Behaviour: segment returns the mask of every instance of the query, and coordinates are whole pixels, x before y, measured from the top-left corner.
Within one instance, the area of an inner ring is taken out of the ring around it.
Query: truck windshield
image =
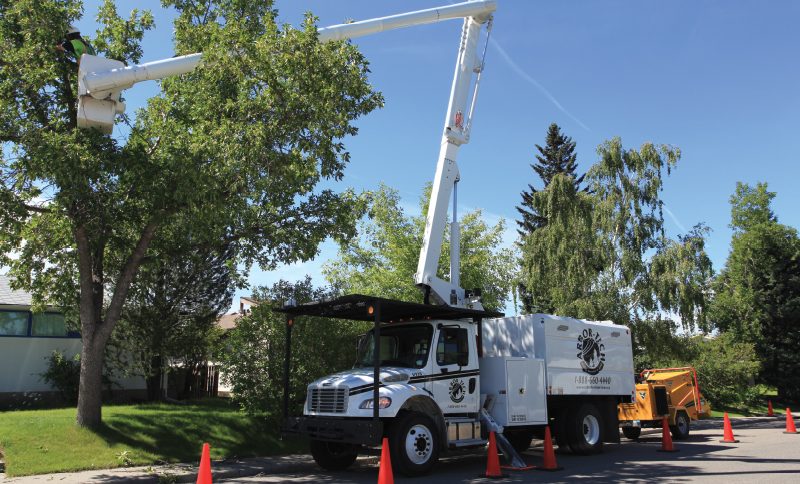
[[[406,326],[381,327],[380,344],[380,366],[395,366],[411,368],[423,368],[427,362],[432,334],[432,326],[428,324]],[[370,330],[361,343],[354,368],[374,367],[374,330]]]

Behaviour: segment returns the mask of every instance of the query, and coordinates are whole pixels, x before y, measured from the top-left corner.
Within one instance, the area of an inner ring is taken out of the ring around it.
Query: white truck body
[[[547,394],[564,395],[635,395],[635,385],[630,332],[627,327],[615,324],[609,321],[597,322],[540,314],[487,320],[483,322],[483,357],[508,357],[537,358],[546,361],[547,386]]]

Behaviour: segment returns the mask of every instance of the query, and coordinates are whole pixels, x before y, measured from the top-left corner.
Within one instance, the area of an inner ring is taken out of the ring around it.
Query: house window
[[[0,335],[18,335],[23,336],[27,335],[28,325],[28,320],[29,312],[12,312],[0,311]]]
[[[32,336],[49,336],[66,337],[68,334],[65,320],[63,314],[51,313],[46,313],[42,314],[34,314],[32,320]]]

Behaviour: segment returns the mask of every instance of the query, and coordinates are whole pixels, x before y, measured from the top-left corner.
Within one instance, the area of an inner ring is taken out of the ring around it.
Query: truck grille
[[[349,388],[345,387],[331,389],[309,389],[308,396],[308,410],[312,412],[335,413],[345,413],[347,410],[349,394]]]
[[[653,393],[655,398],[656,410],[657,415],[662,416],[669,416],[669,406],[668,402],[667,397],[666,387],[660,386],[655,386]]]

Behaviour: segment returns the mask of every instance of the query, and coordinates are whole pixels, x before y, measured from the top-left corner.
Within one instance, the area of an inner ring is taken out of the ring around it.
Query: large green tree
[[[535,145],[540,154],[536,156],[536,163],[530,165],[539,177],[545,189],[549,186],[554,176],[561,175],[571,177],[577,190],[584,180],[585,174],[578,176],[577,171],[577,155],[575,151],[576,144],[571,138],[563,134],[556,123],[552,123],[549,127],[545,140],[545,147]],[[522,200],[521,205],[515,208],[523,219],[517,221],[519,235],[523,246],[526,237],[538,229],[547,226],[547,216],[534,205],[533,199],[538,190],[533,185],[529,184],[529,190],[524,190],[521,194]],[[549,301],[544,294],[539,294],[537,307],[534,307],[531,292],[524,282],[519,282],[517,288],[524,313],[530,313],[536,309],[540,310],[550,306]],[[522,269],[529,270],[529,266]]]
[[[549,304],[547,310],[557,315],[604,320],[635,326],[636,322],[654,318],[663,313],[677,314],[686,330],[706,327],[705,311],[709,280],[712,274],[711,262],[704,250],[706,228],[699,224],[690,233],[675,240],[665,236],[660,194],[663,188],[662,173],[674,169],[681,152],[676,147],[646,143],[638,150],[624,150],[618,137],[597,147],[599,160],[585,176],[589,191],[579,191],[571,177],[556,174],[546,189],[534,194],[533,205],[549,219],[547,225],[527,236],[523,245],[522,279],[531,291],[534,305],[541,306],[541,299]]]
[[[174,46],[176,54],[203,52],[206,64],[194,72],[160,81],[161,92],[130,118],[127,136],[105,136],[97,130],[76,129],[77,71],[54,46],[61,41],[69,23],[78,24],[83,12],[80,1],[0,0],[0,139],[4,143],[0,179],[0,262],[15,279],[15,287],[31,291],[39,307],[47,303],[65,307],[79,317],[83,342],[77,424],[92,427],[101,424],[101,384],[103,352],[124,307],[133,279],[142,265],[200,250],[218,249],[236,241],[239,261],[265,268],[315,257],[319,241],[352,237],[362,209],[353,192],[339,194],[315,188],[322,178],[341,179],[349,157],[340,139],[358,133],[352,121],[381,105],[383,99],[367,82],[367,61],[349,42],[318,43],[314,17],[309,14],[299,28],[277,24],[278,13],[269,0],[164,0],[163,5],[175,9]],[[102,27],[91,40],[99,54],[131,64],[142,58],[140,39],[153,25],[152,15],[134,10],[129,19],[120,18],[112,1],[106,0],[96,17]]]
[[[401,207],[397,190],[382,185],[374,194],[369,210],[369,216],[360,221],[359,237],[341,242],[337,258],[329,261],[323,266],[323,273],[334,292],[346,294],[357,293],[412,302],[424,302],[423,294],[413,284],[413,275],[417,269],[431,193],[431,184],[428,183],[420,200],[421,213],[417,216],[407,216]],[[501,219],[496,225],[490,226],[481,219],[481,211],[478,209],[461,217],[460,278],[461,286],[467,288],[481,288],[484,308],[502,311],[511,294],[516,276],[516,258],[514,250],[501,245],[506,222]],[[446,233],[440,257],[437,276],[449,281],[450,240]]]
[[[738,182],[735,193],[730,198],[733,235],[730,252],[724,268],[714,281],[715,302],[712,312],[712,322],[722,331],[732,333],[737,339],[754,343],[757,354],[762,363],[760,380],[777,388],[779,398],[800,399],[800,327],[797,323],[800,318],[800,237],[795,229],[779,223],[770,206],[775,193],[767,191],[767,183],[759,183],[754,187]]]

